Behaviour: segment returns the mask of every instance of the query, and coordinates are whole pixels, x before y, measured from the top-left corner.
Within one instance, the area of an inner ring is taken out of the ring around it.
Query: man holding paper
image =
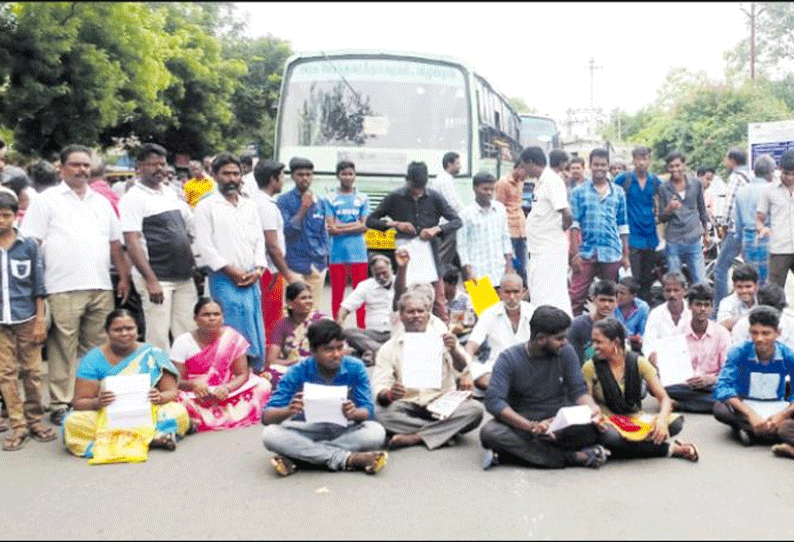
[[[483,426],[480,432],[481,443],[486,450],[483,463],[485,469],[507,459],[532,466],[554,468],[569,466],[582,466],[597,468],[606,462],[609,452],[598,444],[599,432],[597,425],[603,427],[603,417],[601,411],[587,391],[575,350],[567,343],[566,334],[572,320],[563,310],[544,304],[535,310],[530,321],[531,339],[526,343],[515,345],[503,351],[496,362],[485,397],[485,407],[495,417]],[[549,433],[550,426],[555,417],[563,418],[579,412],[563,409],[570,405],[587,405],[590,409],[592,423],[575,422]]]
[[[267,426],[263,432],[264,447],[277,454],[270,460],[279,476],[288,476],[296,470],[296,460],[315,465],[324,465],[333,470],[362,470],[370,475],[378,472],[386,463],[387,453],[379,450],[385,439],[384,427],[372,420],[374,411],[368,376],[363,362],[345,354],[344,334],[340,325],[332,320],[322,319],[310,325],[307,334],[312,355],[291,367],[281,379],[275,392],[262,413],[262,423]]]
[[[436,294],[433,309],[433,313],[446,322],[448,318],[446,312],[443,283],[439,278],[437,255],[433,251],[430,241],[437,237],[442,239],[454,233],[461,225],[461,221],[457,214],[441,194],[431,189],[427,189],[428,176],[427,165],[423,162],[410,162],[406,175],[406,185],[387,194],[376,209],[368,217],[366,223],[368,228],[384,231],[390,228],[396,228],[396,243],[399,248],[407,247],[411,255],[412,265],[407,271],[407,285],[416,282],[429,282],[434,285]],[[441,216],[448,221],[443,224],[438,224]]]
[[[483,414],[483,408],[473,399],[464,399],[448,417],[436,420],[428,409],[430,405],[456,389],[456,380],[468,372],[469,357],[459,344],[455,336],[448,332],[442,336],[428,328],[431,303],[429,297],[410,290],[401,296],[398,303],[399,315],[405,331],[395,333],[378,351],[373,377],[374,387],[379,404],[384,407],[377,416],[389,434],[393,434],[388,443],[391,448],[411,446],[424,443],[430,451],[445,444],[457,435],[471,431],[480,424]]]
[[[730,426],[745,446],[757,441],[778,442],[771,450],[777,455],[794,458],[794,393],[784,397],[786,375],[794,381],[794,351],[777,341],[779,334],[779,313],[773,307],[759,306],[751,310],[749,316],[751,340],[732,350],[718,378],[714,393],[717,402],[712,412],[717,420]]]

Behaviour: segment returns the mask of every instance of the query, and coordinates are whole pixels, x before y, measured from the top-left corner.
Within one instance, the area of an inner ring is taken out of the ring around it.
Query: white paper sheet
[[[306,422],[311,423],[330,423],[345,426],[349,423],[342,411],[342,403],[348,398],[348,388],[345,386],[332,386],[309,383],[305,383],[303,390],[304,414]]]
[[[406,388],[423,389],[427,388],[440,389],[442,382],[442,369],[444,350],[443,340],[438,334],[431,332],[405,332],[403,342],[402,383]]]
[[[574,406],[564,407],[560,408],[549,426],[547,433],[550,434],[554,432],[565,428],[572,425],[580,425],[592,423],[592,411],[588,405],[578,405]]]
[[[751,372],[749,376],[749,383],[748,396],[755,399],[762,400],[766,400],[777,399],[777,394],[782,376],[777,373],[771,373]]]
[[[676,384],[680,384],[693,377],[694,374],[691,363],[691,358],[684,334],[679,334],[670,337],[666,337],[655,342],[654,346],[656,353],[656,358],[660,379],[663,386],[667,386]]]
[[[766,419],[775,414],[787,408],[790,404],[786,401],[761,401],[749,399],[744,399],[743,402],[754,410],[762,419]]]
[[[104,389],[115,394],[115,400],[106,407],[107,423],[107,429],[119,429],[149,426],[153,426],[151,404],[148,398],[148,393],[151,387],[149,374],[140,374],[136,375],[119,375],[106,377],[103,382]]]
[[[396,241],[397,248],[405,248],[408,250],[410,257],[406,272],[406,286],[417,283],[431,283],[439,279],[435,263],[432,247],[430,241],[422,241],[418,236],[409,241],[401,240]]]

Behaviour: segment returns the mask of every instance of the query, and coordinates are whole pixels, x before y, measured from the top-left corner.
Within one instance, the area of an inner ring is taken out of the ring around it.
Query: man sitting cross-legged
[[[441,389],[422,389],[406,388],[403,384],[403,348],[406,332],[436,333],[428,327],[432,300],[416,291],[409,291],[401,295],[398,305],[400,319],[404,327],[404,331],[398,329],[378,352],[373,377],[373,384],[378,402],[384,407],[378,414],[378,419],[392,436],[388,443],[391,448],[416,445],[423,443],[431,450],[440,447],[457,435],[473,430],[480,424],[483,416],[483,408],[474,399],[466,399],[445,419],[436,421],[427,408],[428,403],[456,388],[456,377],[463,377],[468,371],[468,356],[452,333],[443,334],[444,351],[439,360],[431,360],[442,364]]]
[[[691,313],[691,321],[684,334],[690,357],[690,360],[681,360],[681,364],[690,362],[694,375],[683,383],[666,386],[665,390],[673,402],[673,409],[679,411],[710,413],[714,405],[712,391],[720,371],[724,364],[732,342],[730,333],[721,325],[709,319],[713,311],[714,292],[706,283],[699,283],[692,286],[687,293],[688,306]]]
[[[334,321],[323,318],[309,326],[307,335],[312,355],[291,367],[281,379],[276,390],[262,413],[264,447],[277,454],[271,461],[277,473],[282,476],[292,474],[296,468],[295,460],[316,465],[324,465],[334,471],[360,469],[371,475],[380,470],[386,463],[387,453],[378,450],[384,444],[385,434],[383,426],[372,419],[374,410],[367,371],[360,360],[343,354],[345,346],[341,327]],[[347,386],[349,398],[343,402],[341,407],[348,424],[344,426],[331,423],[305,422],[303,388],[306,383],[334,386]]]
[[[756,296],[759,285],[759,276],[757,270],[751,265],[745,263],[734,268],[732,275],[734,290],[732,294],[723,298],[720,302],[716,320],[730,331],[739,319],[750,311],[756,303]]]
[[[715,419],[732,427],[744,445],[749,445],[755,441],[780,442],[771,448],[775,454],[794,458],[794,406],[791,402],[794,397],[791,393],[784,398],[786,376],[794,380],[794,351],[777,341],[779,334],[779,313],[770,306],[758,306],[749,313],[750,331],[752,340],[736,347],[732,350],[719,376],[714,393],[716,403],[713,411]],[[776,407],[767,410],[767,405]]]
[[[507,348],[496,361],[485,398],[485,407],[495,417],[483,426],[480,433],[481,442],[486,451],[482,466],[487,469],[499,461],[512,460],[533,466],[555,468],[571,465],[598,468],[606,461],[610,452],[598,444],[599,431],[595,424],[572,425],[550,434],[546,434],[551,421],[561,407],[574,404],[590,406],[595,421],[600,423],[602,419],[601,411],[587,391],[576,355],[572,347],[566,343],[566,333],[571,321],[566,312],[544,304],[535,310],[530,321],[531,335],[529,342]]]
[[[347,342],[358,356],[368,365],[374,365],[375,355],[382,344],[386,342],[391,336],[391,318],[394,293],[394,280],[391,263],[388,257],[381,254],[373,254],[369,259],[369,264],[372,277],[358,283],[353,292],[342,301],[337,318],[337,322],[342,325],[349,313],[357,311],[360,307],[365,306],[365,329],[353,328],[344,331]]]
[[[471,376],[477,389],[482,390],[487,389],[494,363],[503,350],[510,346],[528,341],[530,334],[529,321],[536,307],[522,300],[526,292],[521,277],[515,273],[506,273],[501,279],[499,292],[500,302],[483,311],[466,344],[466,351],[472,357],[486,340],[490,348],[490,354],[488,360],[484,363],[477,361],[472,362],[472,372]]]

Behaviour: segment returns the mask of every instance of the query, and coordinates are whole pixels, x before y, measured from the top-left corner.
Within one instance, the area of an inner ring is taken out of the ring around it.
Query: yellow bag
[[[149,445],[155,434],[155,407],[152,405],[152,425],[132,428],[116,429],[107,429],[107,416],[104,408],[100,411],[93,449],[93,457],[87,462],[91,465],[133,462],[143,462],[147,460]]]

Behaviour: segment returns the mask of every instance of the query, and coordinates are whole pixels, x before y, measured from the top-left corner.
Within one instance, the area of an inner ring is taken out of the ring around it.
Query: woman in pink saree
[[[261,410],[271,396],[271,386],[268,380],[255,375],[249,369],[246,354],[249,344],[243,336],[230,327],[224,325],[222,309],[219,304],[208,298],[200,298],[194,309],[194,317],[197,327],[195,331],[186,333],[177,338],[171,348],[171,359],[181,373],[179,400],[186,408],[195,431],[219,430],[248,426],[259,422]]]

